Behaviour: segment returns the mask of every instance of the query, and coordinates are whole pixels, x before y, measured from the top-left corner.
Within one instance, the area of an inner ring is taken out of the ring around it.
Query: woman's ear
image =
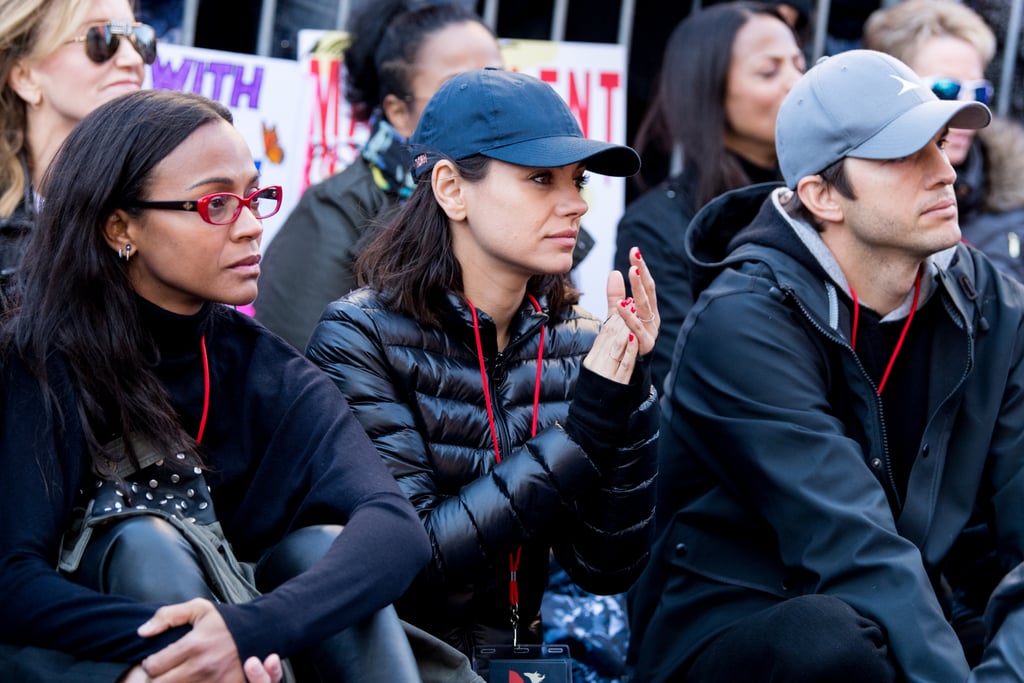
[[[9,73],[7,81],[12,90],[24,101],[32,106],[38,106],[42,100],[42,94],[40,85],[35,77],[35,73],[24,57],[16,62]]]
[[[838,191],[833,185],[826,183],[820,175],[813,175],[802,178],[798,183],[796,191],[803,206],[823,224],[843,222],[844,212],[841,204],[837,199]]]
[[[413,118],[410,108],[407,102],[393,94],[389,94],[384,97],[381,105],[383,113],[388,122],[401,137],[408,139],[415,132],[416,122]]]
[[[440,160],[434,166],[431,176],[431,183],[435,199],[449,218],[454,221],[464,221],[467,214],[463,189],[464,181],[459,174],[453,163],[447,160]]]
[[[107,218],[103,229],[104,233],[104,237],[108,245],[115,251],[121,252],[126,245],[133,244],[132,236],[133,230],[131,226],[131,217],[122,209],[115,209]]]

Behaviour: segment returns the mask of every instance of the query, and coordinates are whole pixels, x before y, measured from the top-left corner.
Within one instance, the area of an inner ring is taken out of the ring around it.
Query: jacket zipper
[[[497,430],[497,438],[502,459],[510,455],[512,450],[511,439],[506,418],[504,414],[500,388],[507,378],[507,372],[504,366],[507,358],[503,352],[498,352],[492,362],[488,364],[488,380],[491,386],[491,396],[495,426]]]
[[[806,308],[792,288],[784,288],[785,293],[791,297],[807,321],[826,338],[847,350],[854,360],[860,372],[874,390],[874,402],[882,433],[882,450],[888,486],[896,503],[898,512],[902,510],[903,504],[896,485],[888,445],[888,438],[883,405],[876,386],[851,345],[828,329],[819,324]]]

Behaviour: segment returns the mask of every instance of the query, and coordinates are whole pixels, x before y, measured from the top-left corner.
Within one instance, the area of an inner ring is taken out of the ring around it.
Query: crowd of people
[[[602,681],[587,653],[550,647],[541,610],[553,586],[581,601],[610,595],[626,617],[618,679],[635,683],[746,681],[1024,682],[1024,226],[1023,128],[990,112],[996,92],[985,76],[997,39],[980,14],[954,0],[910,0],[872,10],[851,47],[807,66],[802,38],[809,9],[802,3],[721,2],[690,14],[672,30],[650,106],[631,146],[588,139],[564,99],[539,78],[505,69],[495,34],[465,3],[387,0],[352,17],[345,96],[373,132],[347,169],[307,189],[287,217],[277,215],[290,188],[266,184],[227,108],[201,95],[141,88],[163,30],[139,21],[129,0],[0,0],[0,482],[0,667],[14,680],[443,683],[520,680]],[[583,188],[591,174],[633,179],[642,191],[621,214],[601,311],[584,311],[573,276],[588,206]],[[284,225],[266,246],[262,222],[276,217]]]

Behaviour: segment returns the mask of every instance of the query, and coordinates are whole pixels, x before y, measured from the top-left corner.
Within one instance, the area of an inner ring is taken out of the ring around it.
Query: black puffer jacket
[[[580,368],[601,324],[575,307],[554,327],[546,327],[536,437],[530,437],[540,332],[549,318],[526,302],[513,322],[508,347],[497,353],[495,324],[481,312],[479,324],[502,462],[496,463],[470,309],[461,298],[451,295],[441,304],[443,328],[426,328],[411,318],[387,309],[377,293],[363,288],[328,306],[310,341],[306,354],[335,380],[428,529],[434,558],[398,606],[401,616],[470,654],[475,644],[511,643],[509,620],[509,553],[523,546],[519,577],[521,641],[540,641],[540,601],[547,582],[549,551],[583,589],[597,593],[620,593],[630,586],[646,563],[653,524],[656,438],[659,412],[645,363],[630,385],[619,385]]]

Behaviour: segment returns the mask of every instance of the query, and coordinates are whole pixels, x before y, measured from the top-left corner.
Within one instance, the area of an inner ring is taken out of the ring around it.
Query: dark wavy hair
[[[418,0],[383,0],[369,4],[351,21],[352,42],[344,53],[346,72],[345,96],[354,109],[354,115],[361,120],[367,119],[389,93],[403,99],[412,95],[410,81],[421,46],[430,35],[451,25],[474,22],[490,30],[478,15],[459,4]]]
[[[650,105],[638,128],[633,145],[641,155],[644,168],[657,169],[663,177],[642,173],[634,178],[642,191],[665,179],[675,146],[682,148],[686,172],[697,176],[697,205],[701,206],[723,192],[750,184],[750,179],[733,156],[726,153],[723,143],[726,122],[725,98],[734,40],[739,31],[754,15],[769,15],[785,23],[775,6],[756,2],[730,2],[712,6],[690,15],[676,26],[666,45],[661,70]]]
[[[19,274],[20,291],[2,337],[4,353],[19,355],[48,397],[58,429],[64,421],[47,380],[46,362],[55,352],[65,357],[75,384],[79,415],[88,449],[97,464],[102,442],[112,435],[130,434],[168,452],[185,451],[199,461],[195,443],[184,431],[153,368],[158,356],[155,344],[140,322],[135,295],[129,280],[127,265],[105,240],[104,226],[112,211],[134,200],[146,198],[155,167],[201,126],[218,121],[232,122],[231,114],[224,106],[195,94],[150,90],[124,95],[97,108],[76,127],[63,144],[43,180],[44,201]]]
[[[436,201],[431,185],[431,174],[427,173],[419,179],[412,194],[395,214],[375,231],[375,236],[357,258],[356,269],[359,285],[369,287],[381,293],[388,306],[409,316],[426,326],[440,327],[438,307],[449,292],[463,294],[462,270],[453,250],[448,216]],[[539,299],[546,298],[550,326],[561,320],[569,306],[578,303],[579,295],[569,274],[534,275],[528,281],[527,292]],[[492,162],[480,154],[458,161],[452,160],[462,178],[470,182],[479,182],[485,178]]]

